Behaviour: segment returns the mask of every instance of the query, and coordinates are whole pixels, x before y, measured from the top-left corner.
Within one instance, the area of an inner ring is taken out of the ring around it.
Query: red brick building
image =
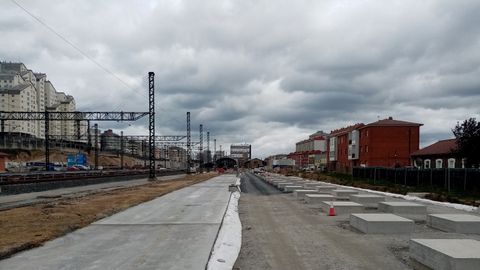
[[[328,169],[334,171],[346,172],[350,171],[353,166],[358,166],[356,160],[349,160],[349,145],[351,145],[352,141],[349,137],[352,138],[352,132],[360,128],[365,125],[362,123],[353,125],[332,131],[329,136],[328,151]]]
[[[328,169],[342,172],[350,172],[353,167],[360,166],[399,167],[412,166],[410,155],[419,149],[419,135],[422,124],[396,120],[390,118],[381,120],[365,125],[361,123],[355,125],[332,131],[329,137],[329,162]]]
[[[288,155],[288,158],[295,160],[295,166],[298,168],[313,168],[322,169],[326,167],[327,163],[327,141],[328,135],[322,131],[317,131],[317,132],[309,136],[309,138],[296,143],[296,151]]]
[[[5,166],[6,168],[6,163],[8,155],[4,153],[0,152],[0,173],[6,171]]]
[[[359,164],[366,166],[397,167],[413,166],[410,158],[411,154],[419,149],[420,132],[420,128],[423,124],[394,120],[391,116],[387,119],[381,120],[366,125],[359,129]]]

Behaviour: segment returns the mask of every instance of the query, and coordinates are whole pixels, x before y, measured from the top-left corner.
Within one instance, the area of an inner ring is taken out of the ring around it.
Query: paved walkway
[[[89,226],[47,243],[42,247],[20,253],[13,257],[0,262],[0,269],[18,270],[33,269],[39,270],[74,269],[204,269],[207,262],[229,200],[228,185],[234,183],[236,179],[233,175],[224,175],[171,193],[99,221]]]

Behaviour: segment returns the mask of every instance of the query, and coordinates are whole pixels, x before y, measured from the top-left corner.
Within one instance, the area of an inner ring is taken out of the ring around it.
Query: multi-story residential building
[[[419,149],[420,135],[420,127],[424,124],[395,120],[391,116],[390,118],[377,121],[366,125],[359,129],[360,143],[359,147],[360,157],[359,161],[361,166],[403,167],[406,166],[412,166],[411,159],[411,154]]]
[[[402,167],[405,166],[412,166],[410,155],[419,149],[419,129],[422,124],[396,120],[391,117],[381,120],[365,125],[362,123],[332,131],[329,137],[329,169],[344,172],[350,172],[353,167],[360,166]]]
[[[46,74],[40,73],[36,73],[29,69],[22,63],[18,63],[0,62],[0,111],[12,112],[13,111],[55,111],[66,112],[75,111],[75,101],[73,97],[56,91],[51,82],[47,80]],[[4,132],[17,133],[24,133],[39,138],[44,138],[45,124],[43,121],[15,121],[6,121]],[[58,135],[68,140],[72,140],[77,130],[74,127],[75,123],[70,121],[50,121],[49,131],[51,135]],[[79,125],[79,130],[81,134],[85,134],[87,129],[84,123]],[[85,136],[83,140],[87,140]]]
[[[295,161],[295,166],[299,168],[325,168],[327,164],[327,143],[328,135],[322,131],[319,131],[315,133],[310,135],[309,138],[296,143],[296,151],[288,155],[289,158]]]
[[[328,152],[328,169],[336,171],[349,171],[353,166],[357,165],[358,156],[357,152],[358,144],[358,135],[357,130],[365,124],[359,123],[354,125],[331,131],[329,135]]]

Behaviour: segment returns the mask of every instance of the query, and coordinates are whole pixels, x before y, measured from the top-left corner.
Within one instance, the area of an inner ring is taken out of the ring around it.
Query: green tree
[[[480,163],[480,122],[477,122],[475,118],[469,118],[461,123],[457,122],[457,125],[452,130],[454,135],[457,140],[457,149],[456,151],[459,156],[466,159],[466,166],[469,167],[475,166],[477,168]]]

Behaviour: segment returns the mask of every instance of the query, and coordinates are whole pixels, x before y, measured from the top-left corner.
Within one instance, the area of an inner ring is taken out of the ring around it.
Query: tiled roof
[[[364,124],[362,123],[360,123],[353,125],[338,129],[330,131],[330,136],[335,136],[350,132],[356,129],[358,129],[364,126]]]
[[[370,123],[364,126],[363,128],[367,127],[376,126],[421,126],[424,124],[410,122],[404,121],[395,120],[391,117],[388,117],[390,118],[385,119]]]
[[[442,140],[435,143],[419,150],[410,155],[414,156],[435,155],[448,154],[452,152],[452,150],[456,149],[457,145],[456,144],[456,139],[448,139],[446,140]]]

